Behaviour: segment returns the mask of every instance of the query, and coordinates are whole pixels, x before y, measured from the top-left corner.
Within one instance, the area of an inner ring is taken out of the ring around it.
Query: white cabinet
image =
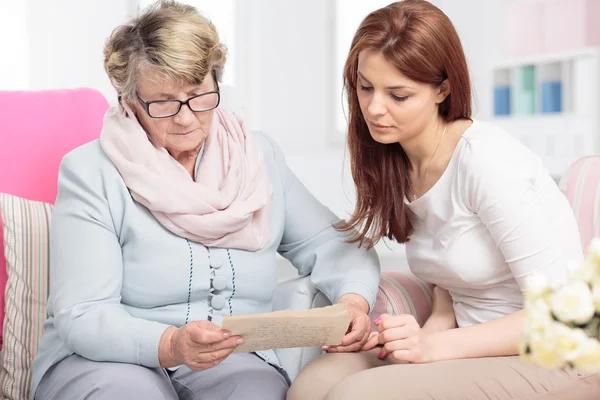
[[[580,157],[600,153],[600,49],[596,48],[583,49],[503,61],[493,66],[491,75],[493,91],[492,100],[495,104],[495,115],[493,122],[515,136],[540,156],[550,173],[555,177],[560,177],[571,163]]]

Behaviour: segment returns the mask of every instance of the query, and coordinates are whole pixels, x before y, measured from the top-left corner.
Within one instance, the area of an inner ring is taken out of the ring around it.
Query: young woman
[[[385,236],[405,244],[411,271],[422,280],[436,285],[432,315],[422,328],[411,315],[384,316],[374,322],[378,327],[360,353],[326,354],[305,367],[288,393],[288,399],[493,399],[591,399],[597,395],[598,376],[563,370],[546,370],[523,364],[517,355],[523,315],[523,287],[528,274],[542,273],[555,283],[565,279],[569,261],[583,261],[577,225],[569,205],[542,164],[541,160],[504,130],[471,118],[471,89],[467,64],[459,37],[447,15],[431,4],[421,0],[404,0],[376,11],[365,17],[353,40],[344,73],[349,105],[348,139],[358,202],[353,216],[342,229],[360,228],[354,241],[371,244]]]

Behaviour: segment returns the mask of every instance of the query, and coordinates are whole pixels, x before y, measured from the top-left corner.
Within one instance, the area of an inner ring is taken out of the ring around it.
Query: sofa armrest
[[[274,310],[305,310],[330,304],[329,300],[314,286],[310,280],[310,276],[302,276],[279,283],[274,296]]]
[[[305,276],[283,282],[278,285],[274,298],[274,310],[303,310],[331,305],[330,301],[311,283],[310,276]],[[274,350],[280,362],[288,374],[290,379],[293,381],[303,366],[322,353],[321,347],[308,347],[302,348],[278,349]]]
[[[376,302],[371,315],[372,320],[376,319],[382,314],[396,315],[405,314],[412,314],[422,327],[431,314],[433,285],[427,284],[418,279],[408,271],[384,271],[381,276]],[[376,330],[374,324],[372,329]]]

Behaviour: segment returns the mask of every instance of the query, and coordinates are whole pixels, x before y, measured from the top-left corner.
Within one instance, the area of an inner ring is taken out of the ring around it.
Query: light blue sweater
[[[45,331],[32,367],[33,375],[32,394],[50,366],[75,353],[91,360],[129,363],[159,368],[158,349],[161,335],[168,326],[180,326],[189,321],[211,319],[218,325],[224,316],[272,312],[272,298],[277,285],[276,251],[292,262],[302,276],[310,274],[313,284],[334,303],[345,293],[356,293],[364,297],[373,308],[379,280],[379,263],[375,253],[344,242],[345,236],[334,229],[331,224],[338,220],[332,212],[316,200],[287,167],[283,155],[270,139],[260,133],[254,135],[263,151],[268,174],[274,190],[270,215],[270,242],[262,251],[252,252],[234,249],[210,248],[174,235],[163,227],[146,208],[132,199],[122,178],[97,141],[84,145],[65,156],[61,164],[58,182],[58,194],[53,213],[50,242],[50,293]],[[270,350],[257,354],[276,368],[282,368],[274,352]],[[196,167],[202,168],[201,160]]]

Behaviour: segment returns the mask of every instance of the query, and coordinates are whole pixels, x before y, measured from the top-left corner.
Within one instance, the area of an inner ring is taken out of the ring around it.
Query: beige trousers
[[[519,357],[497,357],[455,360],[426,364],[394,364],[376,359],[380,349],[376,348],[368,352],[354,353],[328,354],[318,357],[306,365],[295,380],[287,396],[288,400],[441,400],[498,400],[502,399],[537,400],[583,400],[600,399],[600,374],[587,374],[570,370],[546,370],[523,363]]]

